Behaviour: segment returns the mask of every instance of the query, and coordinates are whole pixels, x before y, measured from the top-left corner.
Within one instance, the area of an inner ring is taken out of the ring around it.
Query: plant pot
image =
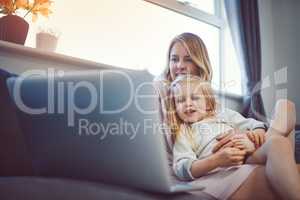
[[[2,40],[19,44],[24,45],[28,33],[29,25],[24,19],[18,16],[14,15],[6,15],[8,16],[1,17],[0,20],[0,40]]]
[[[36,48],[42,49],[48,51],[52,51],[53,53],[56,49],[58,38],[53,35],[52,35],[48,33],[37,33],[36,36]]]

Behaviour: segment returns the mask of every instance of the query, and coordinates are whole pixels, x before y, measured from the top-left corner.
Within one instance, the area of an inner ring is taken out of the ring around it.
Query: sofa
[[[200,199],[199,195],[195,195],[190,193],[184,193],[168,195],[144,191],[128,187],[129,186],[105,182],[86,179],[77,175],[71,176],[56,176],[41,174],[34,164],[30,150],[30,145],[26,139],[26,127],[31,125],[20,116],[20,112],[14,103],[10,96],[7,84],[8,79],[16,78],[16,76],[0,69],[0,120],[1,124],[0,131],[1,136],[0,143],[0,199],[10,200],[19,199],[28,199],[32,200],[49,199],[60,199],[64,200],[73,199],[95,200],[102,199],[177,199]],[[295,153],[297,162],[300,162],[300,134],[296,130],[295,142],[296,140]],[[201,198],[209,198],[204,196]]]
[[[38,115],[32,115],[22,112],[17,106],[9,88],[10,84],[17,76],[0,69],[0,102],[1,112],[0,117],[1,123],[0,132],[1,136],[0,145],[0,199],[10,200],[11,199],[28,199],[32,200],[43,199],[83,199],[87,200],[102,199],[188,199],[199,198],[199,195],[196,196],[191,194],[185,193],[169,195],[144,191],[130,187],[127,185],[112,182],[109,180],[93,180],[90,175],[86,176],[84,172],[72,171],[59,171],[53,162],[47,167],[43,162],[42,166],[36,159],[35,155],[32,151],[32,144],[29,138],[32,130],[43,125],[35,123],[45,123],[44,119],[40,120],[38,119],[46,116]],[[61,122],[60,119],[54,119],[49,113],[49,124],[54,126]],[[59,131],[59,128],[52,127],[46,127],[45,132],[49,128],[54,131]],[[34,90],[31,95],[43,95],[41,94],[36,94]],[[96,177],[98,172],[95,169],[95,176]]]

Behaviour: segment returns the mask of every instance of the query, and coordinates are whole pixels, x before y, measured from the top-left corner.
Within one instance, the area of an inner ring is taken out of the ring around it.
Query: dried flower
[[[38,16],[41,15],[45,17],[47,17],[53,12],[50,10],[50,6],[54,2],[50,0],[0,0],[0,13],[4,14],[5,15],[17,15],[17,10],[22,10],[27,11],[25,15],[22,17],[24,18],[29,14],[33,15],[32,16],[32,21],[34,22],[36,21]]]
[[[61,33],[58,28],[48,24],[45,25],[44,23],[42,26],[41,24],[38,28],[37,34],[41,33],[51,35],[57,38],[59,38],[61,34]]]

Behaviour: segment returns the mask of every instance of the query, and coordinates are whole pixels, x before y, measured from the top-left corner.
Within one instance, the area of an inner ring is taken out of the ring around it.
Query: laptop
[[[172,181],[172,179],[163,137],[163,128],[159,122],[159,116],[157,96],[152,84],[153,76],[146,71],[122,70],[94,70],[74,72],[65,72],[52,69],[28,72],[20,78],[12,78],[7,80],[10,93],[18,109],[17,113],[33,160],[34,168],[38,175],[52,177],[63,177],[120,184],[145,190],[166,193],[172,193],[193,190],[202,190],[204,187],[187,182]]]

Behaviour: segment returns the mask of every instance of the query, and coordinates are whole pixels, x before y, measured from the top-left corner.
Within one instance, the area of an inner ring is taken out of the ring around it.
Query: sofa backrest
[[[0,69],[0,176],[29,176],[34,175],[32,164],[32,160],[27,148],[24,138],[24,136],[19,125],[19,121],[16,113],[16,109],[9,95],[8,89],[6,83],[6,81],[9,77],[14,78],[11,74]]]

